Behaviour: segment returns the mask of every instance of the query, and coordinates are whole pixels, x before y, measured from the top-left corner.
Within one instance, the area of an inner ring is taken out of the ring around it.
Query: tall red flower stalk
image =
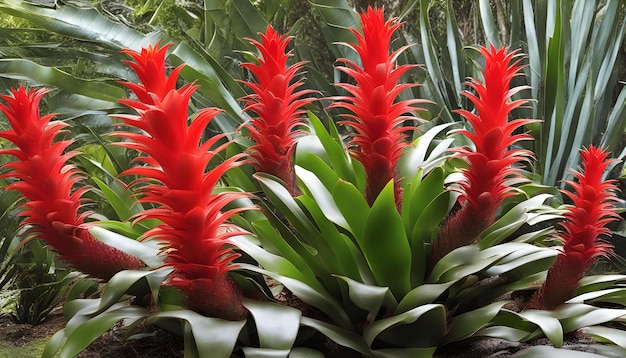
[[[202,135],[207,125],[220,111],[214,108],[201,110],[189,123],[188,112],[190,98],[198,86],[188,84],[177,90],[175,86],[177,77],[182,67],[175,68],[170,75],[166,74],[165,54],[168,46],[160,47],[156,45],[138,52],[124,50],[136,61],[129,63],[138,74],[142,84],[123,83],[137,96],[138,100],[124,99],[119,102],[137,111],[138,115],[115,115],[127,125],[139,129],[144,133],[117,132],[116,135],[128,140],[119,144],[144,154],[135,160],[144,164],[125,171],[123,175],[138,175],[135,184],[140,184],[141,202],[154,203],[157,207],[143,211],[137,219],[158,219],[163,223],[146,233],[146,238],[157,238],[165,242],[162,252],[166,257],[165,264],[174,268],[167,281],[187,296],[186,304],[188,308],[208,316],[237,320],[244,318],[248,314],[241,302],[241,292],[228,271],[236,266],[231,262],[238,256],[229,245],[229,237],[243,233],[240,229],[228,223],[228,218],[244,209],[224,209],[233,201],[248,194],[228,192],[215,194],[214,190],[220,179],[227,170],[240,164],[241,154],[216,163],[211,162],[228,144],[217,145],[225,136],[219,135],[202,142]],[[208,171],[209,164],[214,167]]]
[[[1,169],[8,169],[0,178],[10,178],[17,179],[6,186],[6,190],[17,190],[28,200],[21,205],[23,210],[19,215],[25,218],[21,225],[30,226],[29,233],[34,237],[41,238],[64,260],[70,263],[74,268],[98,278],[107,280],[120,271],[128,269],[138,269],[144,266],[141,260],[107,245],[96,239],[88,232],[84,220],[90,213],[82,210],[83,202],[82,195],[88,190],[86,186],[73,190],[74,185],[82,178],[82,173],[74,166],[67,162],[78,153],[65,150],[72,144],[71,140],[54,140],[65,132],[66,123],[59,121],[53,121],[54,114],[40,116],[39,107],[42,97],[49,91],[45,89],[29,90],[22,86],[11,90],[11,94],[0,96],[7,104],[0,104],[0,109],[7,118],[12,128],[1,132],[0,137],[12,142],[17,148],[0,150],[0,154],[13,155],[17,160],[5,164]]]
[[[565,181],[573,188],[573,192],[565,190],[561,191],[573,202],[564,216],[565,221],[559,234],[559,238],[564,244],[554,263],[548,271],[546,280],[540,289],[534,293],[529,304],[529,308],[553,310],[572,297],[587,268],[591,265],[598,256],[606,256],[611,254],[613,246],[607,242],[600,239],[602,235],[611,236],[611,231],[605,226],[611,222],[619,219],[613,208],[616,197],[615,193],[617,189],[614,180],[602,181],[602,175],[611,161],[607,159],[608,153],[597,147],[592,146],[581,151],[582,168],[574,174],[578,182]]]
[[[261,42],[249,38],[250,43],[256,47],[260,55],[255,57],[259,64],[245,63],[241,66],[247,68],[254,76],[256,80],[244,82],[254,93],[243,98],[246,104],[245,110],[255,114],[245,127],[249,132],[249,136],[256,143],[249,148],[253,164],[256,170],[276,176],[285,182],[287,188],[293,196],[297,193],[294,180],[293,153],[299,132],[296,128],[302,124],[303,107],[315,99],[310,97],[303,97],[315,91],[300,89],[304,82],[295,79],[305,62],[299,62],[289,66],[286,64],[291,54],[286,49],[291,39],[275,31],[269,24],[264,34],[260,32]]]
[[[343,64],[336,68],[352,78],[355,84],[341,83],[336,85],[350,94],[334,98],[337,102],[330,106],[347,109],[351,113],[345,115],[346,120],[339,123],[349,125],[354,131],[349,144],[353,156],[364,165],[367,180],[366,199],[371,206],[380,192],[390,180],[394,180],[396,203],[400,205],[402,192],[396,166],[403,150],[408,144],[406,131],[412,128],[401,126],[406,119],[415,119],[408,114],[419,109],[414,105],[426,102],[420,99],[402,100],[397,99],[401,92],[418,85],[398,82],[402,76],[416,65],[397,65],[397,57],[407,48],[405,47],[390,53],[391,39],[394,33],[402,24],[392,20],[385,21],[383,10],[370,8],[361,15],[362,33],[352,29],[357,40],[357,44],[347,43],[344,44],[356,51],[361,60],[361,65],[345,58],[337,60]]]
[[[475,105],[475,112],[464,110],[456,110],[471,124],[471,130],[460,130],[474,145],[476,149],[456,148],[457,153],[467,159],[468,167],[463,170],[464,178],[460,183],[460,209],[449,216],[443,224],[437,239],[433,244],[430,260],[430,268],[434,266],[438,260],[454,249],[477,241],[481,232],[491,225],[495,220],[497,210],[504,199],[514,194],[509,182],[512,177],[519,177],[519,171],[514,165],[519,162],[527,160],[532,154],[526,150],[514,149],[510,147],[518,141],[532,139],[529,135],[517,132],[525,125],[534,121],[526,119],[507,120],[511,111],[525,104],[526,100],[511,100],[511,96],[528,87],[524,86],[510,87],[512,79],[516,77],[522,67],[516,51],[510,52],[505,48],[497,49],[491,45],[489,48],[480,48],[480,52],[484,58],[483,82],[472,78],[467,85],[475,92],[466,91],[462,93]]]

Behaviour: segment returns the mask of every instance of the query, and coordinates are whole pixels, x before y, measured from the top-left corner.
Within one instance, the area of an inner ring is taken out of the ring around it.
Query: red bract
[[[161,239],[166,243],[162,251],[166,256],[165,263],[174,269],[167,282],[180,289],[187,297],[187,307],[208,316],[237,320],[245,317],[246,312],[241,303],[241,293],[227,272],[234,267],[232,260],[239,256],[228,246],[230,237],[243,233],[240,229],[227,223],[228,218],[244,209],[223,210],[226,205],[247,194],[229,192],[217,194],[213,192],[222,175],[229,169],[239,165],[240,155],[223,160],[216,164],[211,162],[227,145],[217,145],[225,135],[214,136],[203,143],[201,138],[206,127],[219,111],[213,108],[204,109],[188,124],[188,110],[190,97],[198,87],[190,84],[176,90],[175,85],[180,67],[173,71],[169,76],[165,75],[165,47],[158,50],[151,47],[140,52],[124,51],[136,59],[133,67],[143,82],[143,75],[154,71],[159,76],[149,77],[148,83],[137,84],[123,83],[136,94],[139,100],[119,100],[124,104],[135,110],[139,115],[116,115],[127,124],[141,130],[145,133],[119,132],[115,134],[130,141],[119,143],[127,148],[137,150],[144,154],[135,160],[145,164],[125,171],[123,175],[138,175],[137,183],[141,183],[141,202],[156,203],[157,207],[142,212],[137,219],[159,219],[162,224],[146,233],[145,237]],[[212,169],[207,171],[208,165],[215,165]]]
[[[381,190],[390,180],[394,179],[396,202],[399,206],[401,199],[401,189],[396,167],[402,151],[408,144],[406,140],[408,127],[402,127],[403,121],[416,118],[407,115],[418,109],[415,105],[426,101],[417,99],[405,100],[398,100],[399,94],[417,84],[399,83],[400,78],[415,65],[396,65],[396,59],[406,47],[390,53],[390,44],[393,33],[402,25],[393,20],[385,21],[383,10],[369,7],[367,11],[361,14],[362,34],[352,29],[358,44],[344,44],[358,52],[362,66],[346,58],[339,59],[345,66],[336,67],[354,80],[355,84],[342,83],[336,84],[351,95],[333,98],[338,101],[330,107],[342,107],[353,113],[345,115],[348,120],[340,122],[351,127],[355,131],[349,144],[353,156],[363,164],[367,176],[366,199],[371,206]]]
[[[12,128],[1,132],[0,137],[11,141],[17,148],[0,150],[0,154],[10,154],[18,160],[4,164],[3,169],[10,169],[0,177],[19,179],[10,183],[5,189],[19,191],[28,201],[22,204],[23,211],[19,214],[25,218],[22,224],[32,226],[29,232],[34,237],[41,238],[75,268],[99,278],[107,280],[119,271],[127,269],[138,269],[144,266],[140,260],[99,241],[89,234],[84,223],[87,212],[81,212],[82,202],[81,196],[88,190],[84,186],[72,192],[73,187],[81,177],[81,173],[72,165],[66,162],[77,153],[65,151],[72,141],[68,140],[53,141],[56,137],[63,133],[68,124],[58,121],[52,121],[53,115],[39,116],[39,105],[42,98],[48,91],[44,89],[28,90],[22,86],[12,90],[10,95],[0,96],[7,104],[0,104],[0,109],[6,116]]]
[[[260,54],[257,58],[258,64],[246,63],[241,65],[246,68],[255,76],[257,82],[242,82],[255,92],[243,98],[246,103],[245,110],[253,112],[256,116],[252,117],[246,127],[250,136],[255,143],[249,148],[255,170],[276,176],[285,182],[287,189],[294,195],[296,191],[294,180],[292,158],[298,133],[295,129],[302,124],[303,107],[315,98],[302,98],[314,91],[308,90],[298,90],[304,83],[294,80],[304,63],[300,62],[287,67],[287,61],[291,54],[285,51],[291,39],[276,32],[269,24],[265,33],[261,35],[261,42],[252,39],[248,40],[258,49]]]
[[[618,220],[619,216],[614,212],[613,205],[616,200],[615,192],[616,188],[614,180],[602,181],[602,175],[611,160],[607,160],[608,153],[597,147],[592,146],[581,151],[582,167],[580,172],[573,172],[578,182],[565,181],[573,188],[573,192],[565,190],[561,191],[571,200],[572,204],[564,215],[566,220],[562,225],[562,229],[559,234],[559,239],[563,241],[564,245],[555,262],[548,271],[547,278],[540,290],[536,291],[528,307],[542,309],[554,309],[572,297],[587,268],[592,264],[596,257],[609,255],[612,251],[613,246],[599,238],[603,235],[610,236],[612,231],[605,227],[610,222]]]
[[[476,241],[482,231],[494,222],[496,212],[503,199],[514,194],[508,180],[514,177],[519,177],[519,171],[514,165],[519,162],[527,160],[532,154],[528,151],[510,148],[518,141],[532,139],[528,134],[515,134],[521,127],[535,121],[526,119],[517,119],[509,122],[508,118],[511,111],[525,104],[526,100],[511,101],[512,96],[528,86],[521,86],[510,88],[511,80],[518,75],[521,68],[520,61],[517,57],[517,51],[510,52],[505,48],[497,49],[490,45],[490,49],[481,47],[480,51],[485,60],[485,66],[483,70],[483,83],[473,78],[468,84],[474,92],[462,92],[474,104],[476,111],[459,110],[455,111],[466,118],[473,129],[459,131],[475,145],[475,149],[457,148],[459,154],[466,157],[469,167],[463,171],[464,179],[460,184],[460,209],[449,217],[443,225],[437,240],[434,244],[431,259],[431,266],[452,250]]]

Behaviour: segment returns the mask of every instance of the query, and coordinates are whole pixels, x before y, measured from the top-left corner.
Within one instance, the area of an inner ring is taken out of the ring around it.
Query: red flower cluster
[[[548,271],[547,278],[540,290],[536,291],[529,304],[529,308],[546,309],[552,310],[571,298],[586,270],[598,256],[606,256],[612,252],[612,245],[599,239],[602,235],[611,236],[611,231],[605,225],[620,218],[613,209],[613,205],[616,200],[615,193],[617,189],[614,180],[603,181],[601,176],[611,161],[607,159],[608,153],[597,147],[591,146],[581,151],[582,167],[580,171],[574,173],[578,183],[571,181],[565,181],[573,188],[573,192],[566,190],[562,191],[573,203],[564,215],[566,220],[563,224],[559,237],[563,241],[564,245],[555,262]]]
[[[249,148],[255,169],[260,172],[271,174],[283,180],[289,192],[295,195],[297,191],[295,185],[292,158],[298,133],[295,129],[302,124],[301,116],[304,111],[303,107],[315,99],[311,97],[302,98],[315,91],[309,90],[297,90],[304,84],[300,81],[293,81],[303,65],[303,61],[287,67],[287,61],[290,56],[286,49],[291,39],[276,32],[269,24],[265,33],[261,35],[261,42],[252,39],[248,40],[259,50],[258,64],[247,63],[241,64],[255,76],[257,82],[242,82],[255,92],[243,98],[246,103],[245,110],[253,112],[255,115],[245,127],[255,144]]]
[[[73,187],[82,175],[68,160],[78,153],[65,151],[72,144],[71,140],[54,141],[68,125],[59,121],[52,121],[53,115],[40,116],[39,103],[48,90],[27,90],[22,86],[12,90],[10,95],[0,96],[7,104],[0,104],[0,109],[8,119],[12,129],[0,132],[0,137],[11,141],[17,148],[0,150],[0,154],[10,154],[18,160],[4,164],[3,169],[10,169],[0,177],[19,179],[8,184],[5,189],[19,191],[28,201],[21,205],[24,210],[19,214],[25,218],[22,224],[31,226],[29,233],[34,237],[41,238],[75,268],[90,275],[107,280],[120,271],[128,269],[138,269],[144,266],[139,259],[107,245],[97,240],[87,231],[84,221],[89,212],[82,211],[82,196],[88,189],[84,186],[72,192]]]
[[[414,105],[426,102],[420,99],[398,100],[399,94],[417,84],[399,83],[400,78],[415,65],[396,65],[397,58],[405,48],[400,49],[390,54],[390,45],[393,34],[402,25],[391,20],[385,22],[383,10],[369,7],[367,11],[361,14],[362,34],[352,29],[358,44],[344,44],[358,52],[362,66],[346,58],[339,59],[344,65],[336,68],[354,79],[355,84],[343,83],[337,85],[351,95],[332,98],[338,101],[330,107],[342,107],[353,113],[345,115],[348,120],[340,122],[349,126],[355,131],[349,144],[352,148],[352,155],[363,164],[367,176],[366,199],[370,205],[374,202],[381,190],[390,180],[394,180],[396,202],[399,206],[402,194],[396,166],[403,150],[408,144],[406,131],[411,127],[402,126],[403,121],[414,118],[407,115],[418,109]]]
[[[158,48],[158,44],[138,52],[124,50],[136,61],[130,64],[140,77],[141,84],[123,83],[137,96],[138,100],[124,99],[119,102],[137,111],[138,115],[117,115],[125,124],[140,129],[143,133],[119,132],[115,134],[129,141],[119,143],[124,147],[137,150],[144,154],[136,159],[145,165],[126,170],[122,175],[136,175],[140,178],[134,182],[142,184],[140,190],[143,195],[139,201],[157,204],[156,208],[146,210],[139,215],[138,219],[159,219],[162,224],[146,233],[146,237],[161,239],[166,243],[162,251],[166,256],[165,263],[174,269],[167,281],[186,295],[188,308],[209,316],[238,320],[246,316],[247,312],[241,304],[241,293],[227,272],[235,266],[231,263],[238,255],[228,246],[230,237],[241,234],[240,229],[226,222],[230,217],[243,209],[225,210],[225,205],[248,194],[227,192],[214,195],[215,187],[224,173],[229,169],[239,165],[242,155],[235,156],[213,164],[213,159],[225,148],[226,144],[217,145],[225,137],[219,134],[202,143],[202,135],[207,125],[220,111],[213,108],[204,109],[188,123],[188,111],[190,98],[197,87],[191,83],[177,90],[175,86],[181,67],[174,69],[170,75],[166,75],[165,54],[168,46]],[[212,169],[207,171],[208,165],[215,165]]]
[[[463,171],[464,179],[461,183],[460,209],[449,217],[443,225],[438,238],[433,245],[431,264],[435,263],[452,250],[478,240],[480,233],[494,222],[497,210],[504,199],[514,193],[507,180],[518,175],[518,171],[513,164],[526,160],[533,154],[525,150],[510,148],[518,141],[532,139],[528,134],[515,134],[519,129],[534,120],[518,119],[509,122],[508,117],[511,111],[525,104],[526,100],[511,101],[512,96],[528,86],[521,86],[510,88],[511,80],[518,75],[521,68],[520,60],[515,60],[517,51],[510,52],[505,48],[497,49],[492,46],[488,49],[482,47],[480,51],[485,60],[485,66],[482,72],[484,78],[483,83],[473,78],[468,84],[476,94],[467,91],[462,93],[475,105],[476,113],[465,110],[456,110],[471,124],[472,130],[460,130],[475,146],[474,150],[458,147],[457,152],[467,158],[468,168]]]

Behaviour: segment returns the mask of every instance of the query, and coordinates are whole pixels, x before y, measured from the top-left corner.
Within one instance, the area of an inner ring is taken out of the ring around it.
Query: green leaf
[[[369,285],[359,282],[344,276],[334,275],[348,284],[349,292],[349,296],[352,302],[358,307],[368,312],[368,322],[372,322],[383,306],[383,303],[387,303],[385,307],[389,310],[394,310],[397,303],[391,294],[389,288]]]
[[[458,280],[457,280],[439,284],[423,284],[413,289],[402,298],[396,310],[396,313],[401,313],[425,304],[431,303],[439,297]]]
[[[365,329],[363,336],[367,344],[371,347],[376,338],[381,338],[390,343],[403,347],[415,347],[420,348],[433,347],[437,347],[440,340],[445,334],[447,329],[446,314],[446,310],[443,305],[435,304],[427,304],[391,317],[375,321],[370,326]]]
[[[389,182],[381,192],[372,206],[370,214],[365,223],[365,233],[359,244],[379,286],[389,287],[395,297],[402,297],[410,290],[411,284],[410,278],[411,260],[411,251],[402,220],[397,210],[394,197],[393,181]]]
[[[310,327],[323,334],[337,344],[350,348],[364,355],[371,355],[371,352],[367,345],[361,336],[357,335],[353,331],[333,325],[327,322],[321,321],[307,317],[301,317],[301,324],[304,326]]]
[[[92,179],[97,185],[104,195],[107,201],[113,208],[121,221],[127,221],[134,215],[142,211],[143,207],[138,203],[132,191],[128,190],[119,180],[113,180],[109,183],[106,183],[96,177],[92,177]]]
[[[429,347],[427,348],[393,348],[374,350],[373,352],[375,357],[380,358],[428,358],[432,357],[437,347]]]
[[[298,333],[302,312],[297,309],[283,305],[267,302],[248,300],[244,300],[243,304],[250,312],[254,319],[259,339],[260,348],[268,348],[288,351],[292,348]]]
[[[626,315],[626,309],[618,309],[600,308],[588,305],[577,303],[568,303],[555,311],[555,313],[561,322],[564,332],[572,332],[582,327],[591,326],[612,321],[625,315]]]
[[[72,330],[69,334],[65,343],[61,349],[59,355],[60,358],[68,358],[73,357],[83,350],[92,342],[107,331],[117,322],[124,319],[126,323],[135,321],[147,317],[147,312],[144,308],[136,306],[126,306],[101,313],[96,316],[85,321],[76,329]]]
[[[351,183],[341,180],[335,184],[332,195],[337,206],[347,223],[355,237],[362,238],[365,232],[365,222],[370,213],[370,208],[365,199],[363,194]]]
[[[186,321],[190,328],[190,333],[192,334],[200,357],[230,358],[233,351],[238,337],[246,322],[245,320],[239,321],[230,321],[201,315],[195,312],[187,310],[179,310],[175,311],[159,312],[149,316],[148,323],[155,323],[161,319],[178,319]],[[191,337],[186,337],[186,341]]]
[[[491,6],[489,0],[479,0],[479,11],[488,44],[492,44],[497,48],[502,47],[498,29],[491,12]]]
[[[500,310],[507,302],[496,302],[481,308],[458,315],[453,318],[448,332],[444,338],[443,342],[448,343],[462,340],[471,336],[490,323]]]
[[[590,327],[585,327],[581,328],[581,332],[588,335],[592,336],[596,341],[605,341],[613,343],[623,348],[626,348],[626,335],[624,335],[624,330],[602,326],[592,326]]]
[[[315,289],[308,285],[302,282],[253,265],[245,264],[238,264],[240,269],[258,273],[268,276],[280,282],[298,297],[305,302],[317,308],[323,312],[334,321],[344,327],[351,326],[350,320],[348,316],[341,305],[329,295],[325,289]]]
[[[295,171],[298,178],[308,190],[308,191],[324,214],[330,221],[347,230],[351,231],[350,227],[343,216],[341,212],[335,203],[331,194],[317,177],[315,174],[301,167],[296,166]]]
[[[555,318],[553,316],[551,311],[529,310],[518,313],[518,315],[537,325],[554,346],[558,348],[563,345],[563,329],[559,321]]]

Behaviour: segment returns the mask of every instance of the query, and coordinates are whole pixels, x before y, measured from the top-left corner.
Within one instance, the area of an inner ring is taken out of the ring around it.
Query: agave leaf
[[[155,323],[162,319],[179,319],[185,321],[190,329],[190,333],[193,337],[199,356],[203,357],[230,358],[233,351],[238,337],[246,322],[245,320],[239,321],[231,321],[210,317],[203,316],[195,312],[188,310],[177,310],[173,311],[159,312],[151,315],[147,318],[149,323]],[[191,337],[186,337],[184,341],[189,341]],[[189,350],[185,349],[186,354]]]
[[[0,72],[5,77],[14,77],[20,79],[26,77],[39,83],[43,83],[57,87],[61,89],[79,94],[99,101],[91,101],[92,109],[107,109],[119,107],[117,100],[125,95],[124,91],[121,87],[108,84],[101,81],[91,81],[82,79],[75,77],[56,68],[43,66],[26,59],[0,59]]]
[[[260,348],[268,348],[276,350],[284,350],[288,352],[292,348],[298,333],[302,312],[297,309],[283,305],[267,302],[248,300],[244,300],[243,304],[250,312],[254,319],[259,339]]]
[[[358,243],[372,271],[378,285],[390,288],[395,297],[403,297],[410,289],[411,250],[402,220],[396,208],[394,196],[393,181],[389,182],[381,192],[372,206],[371,211],[365,222],[365,233],[363,237]]]
[[[480,16],[485,33],[487,42],[497,47],[502,47],[498,29],[491,12],[491,6],[488,0],[479,0],[479,10]]]

